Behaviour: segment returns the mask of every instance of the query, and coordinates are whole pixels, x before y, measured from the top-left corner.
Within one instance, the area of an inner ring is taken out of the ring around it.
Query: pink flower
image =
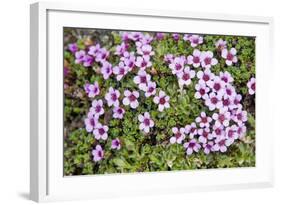
[[[147,84],[147,85],[144,90],[145,92],[145,97],[149,97],[155,95],[156,93],[156,83],[154,82],[149,81]]]
[[[172,71],[173,74],[176,74],[182,72],[184,68],[185,59],[182,57],[175,57],[169,65],[169,67]]]
[[[91,84],[87,83],[84,85],[84,89],[88,96],[88,97],[93,98],[101,93],[100,92],[100,91],[98,82],[94,82],[94,84]]]
[[[156,39],[159,40],[163,40],[165,36],[165,34],[163,33],[156,33]]]
[[[196,124],[193,122],[189,125],[186,125],[185,128],[185,132],[188,136],[189,135],[190,138],[194,138],[195,135],[197,135],[198,131]]]
[[[122,42],[121,44],[116,46],[116,49],[115,54],[119,56],[123,56],[123,54],[127,51],[128,47],[128,45],[126,43]]]
[[[107,133],[109,128],[108,127],[108,126],[100,124],[101,123],[98,123],[95,128],[93,132],[93,133],[95,137],[95,139],[100,140],[100,139],[105,140],[108,138],[108,134]]]
[[[168,54],[164,55],[164,61],[167,63],[171,64],[174,60],[174,56],[171,54]]]
[[[155,96],[153,100],[154,103],[157,104],[158,104],[158,109],[161,113],[165,108],[170,108],[170,104],[169,103],[170,97],[166,95],[167,94],[163,91],[160,91],[158,96]]]
[[[174,127],[173,126],[172,131],[174,135],[174,137],[173,135],[170,139],[170,143],[173,144],[175,143],[182,144],[182,142],[185,138],[185,128],[180,128]]]
[[[208,142],[204,144],[203,143],[204,153],[208,155],[210,152],[214,150],[213,148],[214,142],[212,141],[210,141]]]
[[[208,86],[214,91],[212,92],[216,92],[218,94],[222,95],[224,93],[225,83],[225,82],[221,80],[218,76],[215,76],[214,79],[208,82]]]
[[[106,93],[105,98],[107,101],[107,103],[109,107],[113,105],[114,107],[118,107],[119,106],[119,102],[118,98],[120,97],[120,93],[116,88],[116,90],[111,87],[110,87],[108,92]]]
[[[93,100],[92,103],[92,107],[90,109],[90,113],[98,118],[103,114],[104,114],[103,103],[101,99],[99,100]]]
[[[193,47],[193,48],[197,46],[198,46],[198,45],[203,43],[203,37],[198,35],[191,35],[189,38],[190,44],[191,42],[191,47]]]
[[[204,73],[203,71],[198,71],[197,74],[197,78],[199,79],[199,83],[201,84],[203,83],[207,84],[212,80],[213,80],[215,76],[210,70],[211,69],[205,69]]]
[[[173,39],[176,41],[178,41],[180,39],[180,35],[177,33],[173,33],[175,34],[172,34]]]
[[[197,49],[196,49],[193,51],[193,55],[189,55],[187,58],[187,63],[190,65],[194,65],[192,66],[196,68],[200,66],[201,60],[200,61],[201,52]]]
[[[213,131],[212,133],[213,137],[217,138],[224,137],[225,135],[225,133],[224,126],[222,125],[217,126],[219,125],[213,125],[212,129]]]
[[[245,138],[244,137],[246,134],[247,129],[244,123],[240,124],[237,128],[237,132],[239,139]]]
[[[227,139],[226,144],[228,146],[230,146],[237,138],[238,140],[237,126],[235,125],[230,126],[232,127],[226,127],[225,131],[225,135]]]
[[[112,70],[112,66],[109,62],[105,61],[102,62],[101,73],[103,74],[103,78],[106,80],[110,77],[113,71]]]
[[[256,90],[256,81],[254,77],[252,77],[247,83],[248,91],[250,95],[254,95]]]
[[[86,55],[85,54],[83,61],[83,66],[88,67],[90,67],[92,64],[94,60],[92,56]]]
[[[102,63],[103,61],[107,61],[106,60],[109,56],[109,51],[108,51],[104,48],[100,48],[96,55],[95,61],[97,62],[101,62]]]
[[[227,41],[222,40],[224,39],[219,39],[215,44],[216,48],[220,49],[218,50],[222,50],[228,47],[226,45],[227,43]]]
[[[199,126],[202,128],[205,127],[209,127],[210,125],[211,120],[212,122],[212,118],[208,116],[207,116],[205,112],[201,112],[199,118],[198,116],[195,120],[198,124],[199,122]]]
[[[68,50],[69,50],[73,53],[77,52],[78,51],[78,47],[76,43],[73,43],[68,45]]]
[[[113,67],[113,72],[116,76],[117,81],[119,81],[128,73],[128,69],[129,68],[125,67],[124,62],[121,61],[118,66]]]
[[[211,93],[210,93],[208,98],[205,101],[205,105],[208,106],[209,110],[212,111],[217,108],[218,109],[222,108],[222,101],[221,103],[222,96],[220,95],[218,95],[213,92]]]
[[[124,100],[122,101],[124,105],[130,105],[131,108],[135,109],[137,108],[139,104],[137,99],[139,98],[139,92],[137,91],[132,91],[132,92],[128,90],[125,90],[124,92],[124,96],[126,96],[122,99]]]
[[[204,144],[207,143],[208,139],[212,139],[213,137],[211,133],[210,134],[210,129],[207,127],[203,129],[204,128],[202,128],[198,130],[198,134],[199,136],[198,141]]]
[[[190,69],[187,65],[184,70],[182,71],[184,72],[181,72],[177,73],[178,81],[180,86],[186,85],[187,87],[190,83],[191,85],[191,79],[195,77],[195,72],[194,70],[190,70]]]
[[[153,41],[153,37],[148,34],[144,34],[146,35],[142,35],[142,36],[139,40],[139,41],[142,45],[146,45],[149,44]]]
[[[233,98],[225,94],[224,94],[222,98],[221,104],[222,102],[222,107],[220,108],[224,109],[228,109],[232,107],[233,107]]]
[[[207,68],[210,69],[210,68],[218,63],[218,60],[215,58],[213,58],[213,52],[209,51],[202,51],[200,57],[201,65],[203,68]]]
[[[130,36],[129,32],[122,32],[121,35],[122,41],[127,42],[130,40]]]
[[[121,144],[119,138],[116,138],[112,140],[111,145],[111,149],[113,149],[120,150],[121,148]]]
[[[233,82],[233,78],[229,72],[225,71],[226,72],[220,72],[219,77],[220,75],[220,79],[226,83],[232,83]]]
[[[224,95],[232,99],[233,101],[236,96],[237,95],[235,89],[232,85],[228,84],[227,84],[224,91]]]
[[[189,38],[193,35],[189,34],[184,34],[183,39],[185,41],[189,41]]]
[[[88,54],[94,57],[95,59],[98,53],[99,53],[101,48],[100,45],[101,44],[97,44],[93,46],[90,46],[89,49]]]
[[[141,39],[143,36],[144,35],[140,32],[133,32],[129,33],[129,39],[134,40],[132,41],[137,41]]]
[[[84,121],[86,128],[87,132],[92,132],[98,123],[98,119],[97,117],[92,115],[93,114],[88,114],[87,118],[84,120]]]
[[[226,59],[226,63],[229,67],[230,66],[234,63],[237,63],[238,59],[237,60],[236,54],[237,52],[235,48],[231,48],[229,52],[227,49],[223,49],[222,52],[222,54],[221,54],[224,59]]]
[[[199,83],[195,85],[196,93],[195,92],[195,97],[196,99],[200,99],[201,98],[206,100],[208,97],[208,92],[210,91],[209,87],[207,87],[205,83],[200,83],[199,81]]]
[[[97,162],[103,159],[104,155],[104,152],[101,146],[100,145],[96,145],[95,149],[93,150],[92,151],[93,159],[96,163]]]
[[[153,51],[151,46],[147,44],[143,45],[139,46],[141,47],[137,47],[137,52],[139,55],[146,56],[153,56],[155,54],[154,51]]]
[[[76,64],[80,64],[84,62],[84,60],[86,53],[84,50],[79,50],[81,51],[76,51],[75,54],[75,62]]]
[[[229,109],[221,109],[220,108],[219,113],[214,113],[212,117],[215,121],[215,125],[219,127],[220,126],[222,125],[226,127],[229,126],[229,123],[231,119],[231,113],[227,110]]]
[[[190,155],[194,152],[198,152],[200,150],[201,146],[197,141],[196,139],[192,139],[188,142],[184,143],[184,147],[186,148],[186,154],[189,155]]]
[[[247,121],[247,111],[245,111],[241,109],[238,109],[234,111],[232,117],[233,121],[235,121],[239,126],[243,124],[243,123]]]
[[[123,61],[128,71],[132,71],[132,68],[133,70],[135,66],[135,62],[136,58],[134,54],[134,52],[126,52],[122,55],[124,56],[119,59],[122,61]]]
[[[135,84],[137,84],[139,88],[139,89],[144,91],[146,89],[148,81],[149,82],[151,78],[152,77],[143,70],[139,70],[137,76],[135,76],[133,80]]]
[[[114,107],[113,110],[113,114],[114,112],[113,117],[113,118],[118,119],[122,119],[124,115],[125,111],[122,107]]]
[[[150,57],[148,56],[138,56],[136,61],[135,64],[136,66],[143,70],[145,70],[147,68],[152,66],[152,64],[150,60]]]
[[[138,119],[140,123],[139,128],[141,130],[145,132],[145,133],[149,133],[150,129],[150,128],[154,127],[154,122],[151,118],[149,113],[147,112],[146,111],[143,115],[139,114],[141,115],[138,115]]]
[[[227,151],[227,147],[226,140],[228,140],[224,137],[218,137],[215,141],[215,145],[213,147],[214,151],[219,151],[223,153]]]

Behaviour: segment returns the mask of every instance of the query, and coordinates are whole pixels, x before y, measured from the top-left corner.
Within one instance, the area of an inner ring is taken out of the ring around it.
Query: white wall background
[[[0,110],[0,204],[33,204],[28,200],[29,184],[29,4],[35,2],[28,0],[8,0],[1,1],[0,12],[1,17],[0,38]],[[93,0],[90,2],[105,6],[109,5],[112,7],[115,5],[136,8],[145,8],[169,10],[179,10],[236,14],[270,16],[274,17],[275,23],[274,38],[275,44],[274,50],[275,56],[275,68],[266,68],[273,73],[272,79],[275,83],[276,91],[276,99],[267,99],[275,102],[275,120],[272,124],[272,129],[275,129],[275,179],[275,188],[214,192],[194,193],[160,196],[148,196],[133,198],[123,198],[106,200],[75,202],[67,202],[63,204],[91,204],[95,203],[110,204],[184,204],[229,204],[253,204],[257,203],[266,204],[280,204],[281,200],[281,148],[279,126],[281,113],[279,106],[281,97],[280,86],[281,71],[280,60],[281,14],[278,0],[261,0],[257,1],[243,0],[200,0],[196,1],[184,0],[141,0],[137,1],[131,0]],[[77,0],[77,2],[84,2],[84,0]]]

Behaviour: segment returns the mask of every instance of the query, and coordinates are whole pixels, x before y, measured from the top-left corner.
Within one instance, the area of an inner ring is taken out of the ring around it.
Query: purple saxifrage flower
[[[141,69],[144,70],[147,68],[152,66],[152,64],[150,60],[150,57],[148,56],[138,56],[136,60],[135,65]]]
[[[125,111],[122,107],[114,107],[113,112],[113,118],[118,119],[122,119],[124,115]]]
[[[200,66],[201,62],[200,55],[201,57],[201,52],[197,49],[196,48],[193,52],[193,55],[189,55],[187,58],[187,62],[189,65],[193,65],[193,67],[198,68]]]
[[[143,115],[139,114],[141,115],[138,115],[138,119],[140,123],[139,128],[141,130],[145,132],[145,133],[149,133],[150,129],[150,128],[154,127],[154,122],[151,118],[149,113],[147,112],[146,111]]]
[[[224,39],[220,39],[215,43],[216,49],[217,47],[220,51],[226,48],[227,48],[227,41],[222,40]]]
[[[130,105],[131,108],[136,109],[138,107],[139,103],[138,104],[139,92],[137,91],[133,91],[125,90],[124,92],[124,96],[126,96],[122,99],[124,100],[122,101],[124,105]]]
[[[218,63],[218,60],[217,59],[213,57],[213,52],[209,51],[205,51],[201,52],[200,60],[201,62],[201,66],[204,68],[210,69],[210,68]]]
[[[172,131],[174,135],[170,138],[170,143],[172,144],[179,143],[177,144],[182,144],[182,143],[185,138],[185,128],[180,128],[174,127],[173,126]]]
[[[203,99],[207,99],[208,97],[208,93],[210,90],[210,88],[206,86],[206,84],[204,82],[202,83],[199,82],[199,83],[195,85],[196,92],[195,93],[195,98],[198,99],[202,98]]]
[[[90,108],[90,112],[92,115],[97,117],[98,119],[103,113],[104,115],[103,103],[101,99],[99,100],[93,100],[92,103],[92,107]]]
[[[224,58],[227,65],[230,66],[234,63],[237,63],[238,59],[236,55],[237,52],[235,48],[231,48],[229,51],[227,49],[223,49],[221,55]]]
[[[75,54],[75,62],[76,64],[80,64],[84,62],[85,57],[86,53],[84,50],[79,50],[81,51],[76,51]]]
[[[113,71],[112,70],[112,66],[109,62],[105,61],[102,62],[101,72],[103,76],[103,77],[106,81],[111,75]]]
[[[185,62],[185,58],[179,57],[174,57],[176,58],[172,59],[170,65],[169,63],[169,68],[171,69],[173,74],[181,73],[183,71]]]
[[[179,85],[182,86],[186,85],[187,86],[191,84],[191,79],[195,77],[195,71],[190,69],[187,65],[184,70],[181,72],[177,73],[178,81]]]
[[[137,73],[137,77],[136,75],[133,80],[135,84],[137,84],[140,90],[144,91],[146,89],[148,81],[149,82],[151,78],[152,77],[143,70],[139,70],[138,75]]]
[[[250,95],[254,95],[256,90],[256,81],[254,77],[252,77],[247,83],[248,91]]]
[[[117,81],[120,81],[128,72],[128,67],[125,66],[124,62],[121,61],[118,66],[113,67],[113,72],[116,76]]]
[[[201,146],[197,141],[196,139],[191,139],[191,140],[185,143],[184,142],[184,146],[186,150],[186,154],[189,155],[190,155],[194,152],[198,152],[200,150]]]
[[[191,46],[191,47],[195,48],[194,47],[198,46],[198,45],[203,43],[203,37],[198,35],[191,35],[189,38],[189,39]]]
[[[199,78],[199,83],[203,84],[202,83],[208,84],[211,80],[213,80],[215,76],[210,70],[211,69],[205,69],[203,73],[203,71],[198,71],[197,74],[196,73],[198,80]]]
[[[93,130],[94,130],[98,123],[98,118],[95,116],[94,116],[90,113],[84,121],[87,132],[93,132]]]
[[[71,43],[73,44],[69,44],[68,46],[69,52],[70,50],[73,54],[74,53],[78,51],[78,47],[76,43]]]
[[[196,124],[197,123],[192,122],[190,125],[186,125],[185,128],[185,132],[191,139],[194,138],[195,135],[197,135],[198,131]]]
[[[198,140],[199,142],[204,144],[207,143],[208,140],[213,138],[212,134],[211,133],[209,128],[207,127],[208,128],[204,128],[198,129],[198,133],[199,137]]]
[[[113,149],[120,150],[121,148],[121,144],[119,138],[116,138],[112,140],[111,145],[111,149]]]
[[[111,87],[110,87],[108,91],[105,96],[105,98],[107,101],[107,103],[109,107],[112,106],[116,107],[119,106],[119,102],[118,98],[120,97],[120,92],[118,90]]]
[[[201,128],[208,127],[209,127],[212,120],[212,118],[208,116],[207,116],[205,112],[201,112],[200,115],[201,116],[198,116],[195,120],[199,125]]]
[[[156,93],[156,83],[151,81],[150,80],[147,84],[147,85],[144,90],[145,92],[145,97],[149,97],[155,95]]]
[[[93,150],[92,151],[93,159],[96,163],[97,162],[103,159],[104,155],[104,151],[100,145],[96,145],[95,149]]]
[[[158,109],[161,113],[165,108],[170,108],[170,104],[169,103],[170,97],[166,95],[166,93],[165,92],[161,90],[159,93],[159,95],[154,97],[153,100],[154,103],[157,104],[158,104]]]
[[[91,84],[87,83],[84,85],[84,89],[88,96],[88,97],[93,98],[98,95],[100,94],[100,90],[98,82],[94,82],[94,84]]]
[[[100,140],[100,139],[105,140],[108,138],[108,133],[107,133],[109,128],[108,127],[108,126],[100,124],[101,123],[98,123],[95,128],[93,132],[93,133],[95,137],[95,139]]]

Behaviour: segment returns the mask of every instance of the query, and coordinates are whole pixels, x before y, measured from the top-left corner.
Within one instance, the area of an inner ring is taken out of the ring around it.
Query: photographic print
[[[64,176],[122,173],[169,171],[205,169],[255,167],[255,37],[246,36],[218,35],[187,33],[174,33],[75,28],[65,27],[63,32],[64,50],[63,68],[64,122]]]

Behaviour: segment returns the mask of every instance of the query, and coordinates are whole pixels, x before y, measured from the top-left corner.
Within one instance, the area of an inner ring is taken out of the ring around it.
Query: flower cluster
[[[100,99],[100,88],[98,82],[94,82],[93,84],[87,83],[84,85],[84,89],[89,98],[93,98],[92,105],[90,108],[85,121],[86,130],[92,133],[97,141],[106,141],[108,138],[108,133],[109,127],[100,123],[100,117],[105,114],[105,105],[107,105],[108,109],[112,109],[112,118],[119,119],[119,120],[123,118],[126,110],[120,106],[121,102],[124,106],[128,106],[132,109],[136,109],[139,105],[140,92],[144,92],[146,98],[154,96],[153,100],[158,106],[158,110],[162,112],[165,108],[169,108],[169,98],[164,91],[160,90],[157,95],[156,83],[151,80],[151,77],[146,70],[152,67],[151,57],[155,54],[150,44],[153,40],[153,37],[144,34],[140,32],[125,32],[121,35],[123,40],[121,44],[116,46],[114,54],[118,56],[120,60],[118,64],[114,66],[108,61],[109,53],[106,49],[101,47],[100,44],[92,45],[83,50],[79,50],[76,44],[71,44],[67,47],[75,56],[75,63],[80,64],[86,67],[91,67],[95,62],[100,68],[99,70],[105,80],[109,79],[113,74],[115,76],[117,81],[121,81],[129,72],[138,73],[133,79],[133,82],[138,86],[139,90],[130,90],[126,89],[122,94],[119,90],[110,87],[106,93],[104,99]],[[139,115],[138,117],[140,124],[139,129],[145,133],[148,133],[153,126],[154,128],[154,122],[151,118],[149,113],[145,112],[143,115]],[[94,161],[98,161],[102,159],[104,155],[104,151],[101,145],[99,143],[92,152]],[[111,141],[112,144],[111,149],[121,149],[121,141],[117,138]],[[129,50],[129,46],[133,43],[135,44],[135,51]],[[93,99],[99,96],[99,100]]]
[[[165,54],[164,59],[172,74],[177,78],[180,89],[188,88],[188,86],[194,85],[195,89],[194,97],[202,101],[206,108],[189,124],[182,127],[173,127],[170,139],[170,144],[183,144],[187,155],[198,152],[202,149],[205,154],[213,152],[226,152],[229,146],[235,142],[235,140],[243,138],[246,133],[247,112],[243,108],[241,102],[242,96],[237,93],[233,84],[234,80],[231,74],[227,71],[216,74],[212,70],[218,63],[218,59],[216,59],[213,52],[209,50],[199,49],[204,40],[202,36],[198,35],[185,34],[182,39],[188,42],[193,49],[192,54],[185,56],[176,56],[172,54]],[[97,67],[104,80],[111,78],[116,78],[116,82],[124,79],[128,73],[133,74],[133,81],[137,89],[131,89],[120,90],[110,87],[106,92],[103,99],[100,95],[102,93],[98,82],[90,83],[85,83],[84,88],[85,92],[92,101],[89,111],[85,120],[85,127],[88,133],[92,133],[97,142],[95,147],[92,151],[93,159],[96,163],[104,158],[104,151],[102,145],[110,138],[108,134],[109,128],[102,116],[106,114],[110,114],[112,118],[122,120],[126,114],[125,109],[137,109],[142,96],[146,98],[151,98],[158,108],[158,112],[162,112],[166,109],[170,108],[170,98],[165,91],[161,90],[153,80],[152,71],[152,59],[155,54],[151,43],[155,40],[162,40],[166,37],[164,33],[157,33],[154,38],[148,34],[144,34],[141,32],[122,32],[121,35],[122,42],[115,47],[114,55],[119,59],[115,66],[108,61],[110,52],[99,44],[89,46],[81,51],[75,43],[68,46],[69,51],[75,56],[75,63],[83,65],[85,67]],[[227,49],[227,42],[221,39],[214,44],[217,49],[218,56],[224,59],[226,65],[230,66],[238,62],[237,53],[235,48]],[[139,123],[139,130],[147,135],[154,128],[155,124],[149,112],[145,112],[137,116]],[[111,139],[111,149],[116,150],[120,150],[122,146],[120,138]],[[247,84],[249,95],[255,94],[255,78],[251,78]],[[179,41],[181,36],[175,33],[171,35],[175,41]]]
[[[176,57],[170,54],[165,55],[164,60],[168,65],[172,73],[176,75],[178,79],[179,86],[187,85],[191,84],[191,79],[196,76],[198,80],[195,86],[195,98],[203,101],[209,112],[201,112],[194,122],[184,127],[176,127],[172,128],[173,135],[170,139],[170,143],[172,144],[176,143],[181,144],[185,147],[187,155],[191,155],[194,152],[198,152],[201,148],[207,154],[218,151],[222,152],[226,152],[228,147],[233,144],[235,140],[243,138],[246,132],[246,128],[245,124],[247,120],[247,112],[243,110],[241,102],[242,96],[236,92],[235,88],[232,84],[234,80],[229,72],[220,72],[219,75],[215,75],[211,70],[212,66],[215,66],[218,62],[211,51],[201,51],[197,49],[194,49],[193,54],[186,57],[184,56],[180,56]],[[220,39],[215,45],[221,53],[221,57],[225,59],[226,65],[229,66],[238,61],[235,48],[227,49],[227,42]],[[247,84],[249,90],[249,94],[252,95],[255,93],[255,78],[251,78]],[[185,35],[183,39],[189,40],[190,36]],[[199,69],[196,75],[193,69]],[[195,43],[192,47],[196,47]]]
[[[198,71],[196,75],[198,79],[198,82],[195,86],[196,91],[195,98],[203,100],[208,109],[210,114],[208,116],[205,112],[201,112],[194,122],[184,128],[173,128],[174,136],[170,137],[170,142],[182,144],[184,139],[189,138],[184,145],[187,155],[197,152],[202,148],[205,153],[208,154],[215,151],[226,152],[228,147],[233,144],[235,140],[243,138],[246,132],[246,128],[245,124],[247,120],[247,112],[243,110],[240,102],[242,98],[240,94],[237,94],[234,87],[231,83],[233,80],[232,76],[227,72],[221,72],[219,76],[212,73],[209,68],[202,71]]]

